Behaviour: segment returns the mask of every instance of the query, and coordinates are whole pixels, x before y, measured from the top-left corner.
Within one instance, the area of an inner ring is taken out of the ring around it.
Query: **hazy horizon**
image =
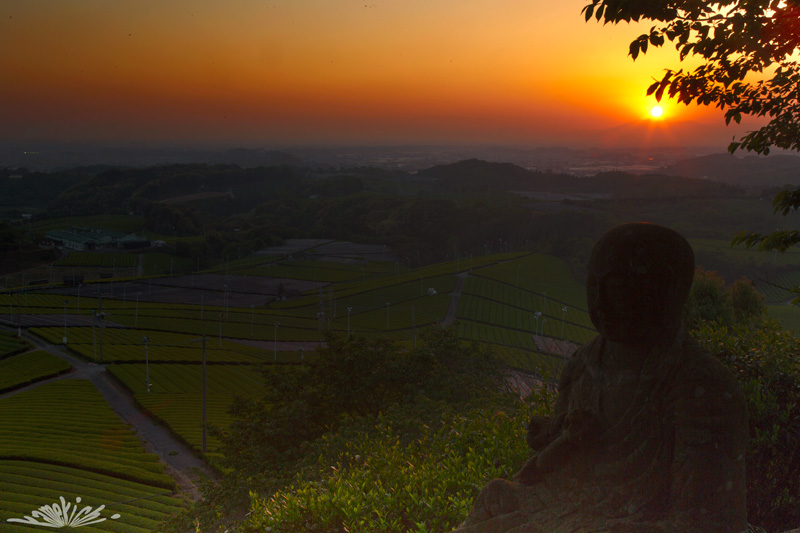
[[[691,120],[726,132],[720,110],[663,102],[664,114],[660,119],[648,119],[655,98],[645,96],[646,86],[666,68],[678,65],[673,49],[655,50],[634,62],[627,55],[629,42],[641,32],[639,25],[604,26],[580,16],[584,1],[556,4],[533,0],[469,0],[456,3],[409,1],[403,3],[306,0],[292,3],[267,3],[243,0],[235,5],[214,2],[201,5],[186,1],[146,4],[124,0],[110,4],[92,0],[50,4],[47,10],[23,1],[6,2],[0,13],[0,46],[13,52],[0,57],[6,81],[0,88],[0,139],[8,142],[40,139],[83,142],[294,145],[303,144],[566,144],[592,131],[614,128],[641,119],[668,125]],[[712,140],[682,138],[689,143],[714,144],[729,134],[715,133]]]

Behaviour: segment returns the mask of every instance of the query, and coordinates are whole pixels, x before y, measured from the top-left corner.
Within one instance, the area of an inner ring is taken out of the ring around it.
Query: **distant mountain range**
[[[605,129],[576,132],[573,136],[576,142],[608,149],[624,147],[634,149],[650,149],[660,147],[712,146],[718,146],[723,149],[734,137],[744,133],[743,128],[727,127],[722,124],[718,125],[706,124],[690,121],[648,120],[631,121],[615,127]]]
[[[784,155],[774,154],[766,157],[750,155],[743,157],[726,153],[720,153],[683,160],[663,168],[659,171],[665,174],[718,181],[736,185],[741,187],[752,188],[772,187],[787,185],[800,185],[800,157],[793,155]]]
[[[656,197],[708,196],[738,194],[742,191],[729,184],[708,180],[657,174],[641,175],[618,171],[602,172],[592,177],[580,177],[548,172],[531,171],[510,163],[495,163],[477,159],[471,159],[451,164],[439,165],[420,171],[419,175],[435,178],[439,187],[450,192],[471,192],[495,190],[505,190],[576,194],[606,194],[623,198]]]

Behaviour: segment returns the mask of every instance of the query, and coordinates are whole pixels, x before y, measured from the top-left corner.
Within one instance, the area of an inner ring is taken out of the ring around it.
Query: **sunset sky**
[[[647,118],[654,101],[644,95],[651,78],[660,76],[664,67],[678,65],[671,47],[632,61],[627,55],[629,41],[647,28],[632,26],[611,27],[584,21],[580,12],[585,0],[41,0],[5,0],[0,7],[0,139],[40,139],[247,143],[546,142],[568,138],[572,132],[605,128]],[[666,102],[661,120],[722,124],[721,113],[703,108],[679,106]]]

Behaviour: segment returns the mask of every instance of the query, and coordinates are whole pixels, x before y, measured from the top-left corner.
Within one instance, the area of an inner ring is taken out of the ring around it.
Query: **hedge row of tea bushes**
[[[163,466],[155,455],[144,452],[140,441],[122,421],[91,383],[85,380],[59,380],[0,400],[0,426],[4,427],[0,439],[0,458],[11,458],[74,466],[126,479],[147,483],[166,488],[174,488],[174,481],[164,473]]]
[[[142,337],[148,337],[148,359],[152,361],[165,361],[198,363],[203,360],[202,345],[197,336],[153,330],[120,328],[103,328],[103,362],[133,361],[145,361],[145,344]],[[265,350],[228,340],[209,335],[206,341],[206,357],[208,362],[257,363],[272,359],[273,354],[272,350]],[[94,361],[96,350],[99,357],[99,331],[90,327],[69,327],[67,348],[87,360]],[[55,327],[31,327],[31,332],[54,344],[61,344],[63,336],[63,328]]]
[[[89,506],[95,509],[102,505],[106,505],[100,516],[107,520],[97,525],[81,527],[81,531],[93,532],[104,531],[126,533],[149,533],[158,530],[159,524],[168,517],[183,510],[181,501],[174,497],[171,490],[109,476],[72,467],[19,460],[0,460],[0,471],[2,475],[0,482],[0,522],[2,531],[12,533],[29,533],[33,527],[7,522],[8,518],[22,519],[43,505],[51,505],[60,501],[63,496],[67,502],[74,503],[77,497],[81,498],[80,507]],[[121,516],[114,521],[109,517],[117,513]]]
[[[581,342],[593,335],[586,313],[574,302],[582,288],[571,278],[566,263],[559,259],[536,254],[515,253],[488,255],[433,265],[414,270],[395,264],[365,264],[362,279],[336,283],[321,291],[310,291],[296,300],[271,303],[268,308],[252,309],[203,305],[199,291],[194,305],[134,301],[135,290],[126,282],[107,287],[103,303],[105,320],[138,330],[180,332],[193,337],[204,335],[272,341],[319,341],[325,331],[347,332],[375,337],[382,336],[410,340],[419,328],[437,323],[444,319],[452,302],[452,292],[459,282],[458,275],[467,275],[457,313],[459,319],[471,324],[461,332],[467,337],[487,343],[536,351],[530,336],[540,325],[545,334],[556,337],[562,336]],[[87,318],[100,304],[89,286],[82,297],[31,293],[21,296],[0,295],[0,306],[25,314],[63,314],[65,299],[67,316],[78,314]],[[95,359],[91,327],[68,334],[75,350],[85,357]],[[324,271],[329,267],[338,271],[358,273],[360,267],[302,260],[286,262],[287,266]],[[117,354],[110,348],[106,360],[132,361],[130,353]],[[104,346],[115,344],[141,344],[140,338],[122,342],[104,338]],[[537,322],[532,319],[534,311],[543,311],[546,303],[545,317]],[[60,342],[62,333],[53,329],[51,342]],[[569,308],[565,318],[561,310],[565,302]],[[105,328],[104,336],[116,335]],[[109,289],[114,297],[108,298]]]
[[[0,360],[0,393],[15,389],[37,381],[67,372],[71,369],[71,365],[59,357],[42,350],[31,351]]]
[[[168,426],[173,433],[198,453],[202,452],[202,365],[172,364],[149,364],[150,393],[146,389],[147,376],[145,364],[115,364],[106,368],[131,391],[141,408]],[[263,392],[264,383],[258,371],[250,365],[206,365],[206,419],[209,427],[225,427],[232,421],[228,410],[235,396],[255,396]],[[219,467],[219,440],[208,431],[206,458]],[[270,371],[280,372],[282,368],[275,368]]]
[[[15,333],[4,331],[0,331],[0,360],[25,351],[31,348],[30,347],[29,343],[23,339],[17,337]]]
[[[154,530],[158,523],[181,509],[182,501],[174,496],[175,484],[156,456],[145,451],[139,439],[117,415],[88,380],[58,380],[0,400],[0,498],[0,520],[4,531],[29,531],[29,526],[18,527],[5,522],[9,518],[22,518],[42,506],[57,503],[60,496],[71,502],[80,497],[85,505],[93,506],[106,505],[111,511],[124,515],[118,520],[108,520],[91,528],[87,526],[86,531],[113,531],[141,533]]]

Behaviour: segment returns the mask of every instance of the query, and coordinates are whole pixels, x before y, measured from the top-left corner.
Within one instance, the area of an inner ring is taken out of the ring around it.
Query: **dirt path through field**
[[[66,352],[61,346],[48,344],[27,333],[23,333],[23,337],[34,345],[36,349],[41,349],[58,356],[67,361],[73,366],[73,371],[51,379],[41,381],[25,387],[0,395],[0,399],[11,396],[56,380],[65,379],[87,379],[92,382],[108,403],[122,419],[134,429],[148,451],[157,454],[166,467],[168,474],[175,478],[179,488],[195,501],[201,497],[194,482],[204,476],[214,479],[217,474],[187,446],[172,435],[166,427],[156,424],[152,418],[138,408],[132,394],[115,380],[106,370],[105,366],[83,361]]]

